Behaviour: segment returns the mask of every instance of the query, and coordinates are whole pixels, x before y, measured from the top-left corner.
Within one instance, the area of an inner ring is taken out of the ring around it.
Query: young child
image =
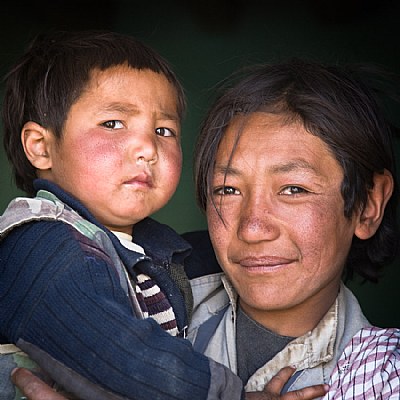
[[[192,350],[188,341],[171,337],[184,337],[189,317],[184,300],[191,297],[181,269],[190,247],[171,229],[147,217],[168,203],[177,186],[181,169],[180,123],[186,106],[183,89],[168,65],[158,54],[133,38],[116,33],[98,32],[59,33],[37,38],[7,76],[3,113],[5,150],[12,164],[17,186],[33,198],[18,198],[12,201],[0,220],[1,243],[0,320],[2,343],[15,343],[48,370],[54,379],[64,384],[70,378],[58,370],[60,362],[90,381],[120,395],[137,399],[164,398],[207,398],[212,390],[222,391],[227,398],[241,398],[242,386],[240,380],[226,369]],[[0,384],[1,399],[11,397],[8,376]]]
[[[0,294],[0,334],[2,343],[14,343],[34,360],[61,386],[83,399],[127,398],[142,399],[244,399],[243,383],[230,370],[195,351],[184,337],[190,316],[191,292],[182,264],[191,247],[170,228],[148,217],[167,203],[176,189],[181,169],[180,124],[186,106],[182,87],[166,62],[155,52],[131,37],[109,32],[62,32],[37,38],[7,76],[3,110],[5,148],[13,167],[17,186],[33,198],[18,198],[12,201],[0,220],[0,249],[1,271]],[[20,364],[25,355],[6,344],[0,350],[9,354],[9,369],[1,368],[0,399],[9,399],[15,396],[9,377],[12,368]],[[303,399],[310,399],[326,391],[321,387],[305,391]],[[254,393],[252,399],[268,399],[264,393]]]

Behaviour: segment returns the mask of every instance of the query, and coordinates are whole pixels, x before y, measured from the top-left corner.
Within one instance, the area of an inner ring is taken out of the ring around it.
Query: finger
[[[295,371],[295,368],[291,367],[284,367],[270,380],[266,386],[265,385],[264,391],[271,393],[279,394],[284,386]]]
[[[11,377],[14,384],[31,400],[65,400],[67,399],[56,392],[49,386],[29,371],[29,370],[22,368],[16,368],[12,373]]]
[[[289,392],[281,396],[281,400],[310,400],[322,397],[328,392],[330,386],[321,384],[322,385],[317,385],[311,386],[301,389],[295,391]]]

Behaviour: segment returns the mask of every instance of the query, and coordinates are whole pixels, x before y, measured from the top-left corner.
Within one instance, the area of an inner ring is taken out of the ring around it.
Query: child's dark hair
[[[258,66],[246,71],[244,79],[234,81],[216,101],[203,122],[195,153],[195,178],[198,204],[205,212],[208,200],[213,204],[209,197],[216,154],[220,143],[231,120],[236,114],[247,114],[257,111],[277,113],[285,116],[290,120],[300,121],[309,133],[317,136],[326,143],[343,169],[344,177],[341,190],[345,205],[344,215],[350,219],[355,211],[364,207],[368,197],[368,191],[372,188],[374,174],[380,174],[386,169],[392,174],[395,182],[395,190],[386,207],[383,220],[376,234],[368,240],[361,240],[354,238],[345,270],[347,277],[351,277],[355,271],[367,280],[377,281],[381,267],[393,260],[397,252],[399,234],[396,222],[396,209],[399,203],[392,135],[392,128],[386,120],[373,92],[350,69],[299,60],[291,60],[280,64]]]
[[[60,31],[37,36],[32,42],[27,50],[15,64],[5,78],[5,90],[2,115],[3,119],[4,135],[3,143],[8,157],[12,165],[16,186],[30,195],[34,195],[33,181],[36,177],[35,170],[25,156],[20,137],[22,128],[26,122],[33,121],[52,131],[58,139],[62,136],[63,128],[70,108],[79,98],[89,82],[92,71],[96,69],[102,71],[114,66],[125,64],[138,70],[147,69],[164,75],[177,91],[177,109],[179,116],[183,117],[186,106],[184,91],[176,76],[166,61],[156,52],[135,38],[115,32],[99,31],[66,32]]]

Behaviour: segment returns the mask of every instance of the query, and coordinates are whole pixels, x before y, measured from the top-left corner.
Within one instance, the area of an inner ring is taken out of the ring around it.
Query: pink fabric
[[[360,330],[346,347],[339,360],[336,367],[333,372],[329,383],[330,389],[323,400],[396,400],[400,400],[400,329],[391,328],[387,329],[373,327]]]

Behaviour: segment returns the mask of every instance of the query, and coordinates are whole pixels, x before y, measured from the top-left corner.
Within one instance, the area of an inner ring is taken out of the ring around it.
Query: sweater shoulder
[[[46,263],[49,269],[51,265],[58,266],[74,260],[90,257],[98,259],[110,264],[111,260],[108,254],[99,246],[93,241],[67,223],[59,221],[35,221],[25,223],[13,229],[4,237],[0,243],[0,256],[3,261],[4,267],[12,265],[16,268],[26,266],[30,268]],[[60,260],[59,264],[54,260]]]

